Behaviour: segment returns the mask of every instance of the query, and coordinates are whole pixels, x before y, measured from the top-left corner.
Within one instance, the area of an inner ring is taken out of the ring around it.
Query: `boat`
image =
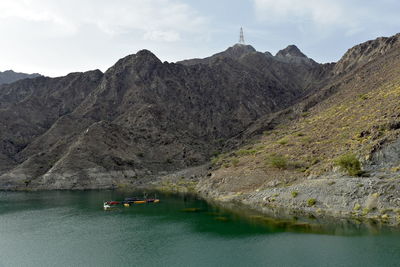
[[[155,198],[151,199],[147,199],[147,203],[156,203],[160,202],[160,200]]]
[[[103,203],[103,206],[104,210],[109,210],[113,208],[116,208],[119,204],[120,206],[121,202],[115,201],[107,201]]]
[[[115,208],[120,205],[124,206],[125,207],[129,207],[134,204],[138,204],[155,203],[159,203],[160,201],[156,196],[153,198],[147,198],[147,194],[146,196],[145,194],[143,198],[133,197],[128,197],[126,198],[122,201],[107,201],[103,203],[104,210],[108,210],[114,208]]]
[[[160,200],[155,198],[148,199],[148,198],[141,199],[135,198],[137,199],[131,200],[133,199],[127,200],[122,201],[122,204],[127,207],[133,204],[141,204],[152,203],[156,203],[160,202]],[[125,205],[126,204],[128,205]]]
[[[128,207],[133,204],[140,204],[153,203],[157,203],[161,201],[155,197],[157,196],[155,194],[154,198],[147,198],[147,194],[144,194],[143,198],[135,197],[128,197],[124,199],[123,204],[124,206]],[[128,205],[125,205],[126,204]]]

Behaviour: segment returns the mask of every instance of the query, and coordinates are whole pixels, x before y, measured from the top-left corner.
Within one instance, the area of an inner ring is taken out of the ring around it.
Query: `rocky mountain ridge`
[[[15,72],[11,70],[7,70],[3,72],[0,72],[0,85],[3,84],[7,84],[12,83],[19,80],[29,78],[35,78],[41,76],[39,73],[30,74]]]
[[[143,50],[122,59],[104,73],[97,71],[74,73],[55,79],[42,77],[0,86],[0,188],[5,189],[88,189],[146,185],[152,179],[190,167],[206,163],[219,152],[232,149],[265,131],[273,129],[299,117],[315,106],[323,109],[331,96],[343,91],[343,86],[353,80],[367,77],[363,69],[397,47],[397,37],[371,41],[349,50],[337,64],[319,64],[305,56],[296,46],[290,46],[278,52],[275,57],[267,53],[257,52],[252,46],[236,45],[225,51],[204,59],[196,59],[173,63],[161,62],[151,51]]]
[[[113,187],[119,184],[137,184],[144,178],[204,163],[223,145],[224,141],[234,137],[263,115],[277,111],[294,103],[299,97],[316,88],[315,85],[325,79],[317,65],[312,73],[309,66],[285,63],[270,59],[249,46],[234,46],[217,56],[211,58],[207,64],[186,64],[163,63],[150,51],[144,50],[120,60],[103,74],[99,71],[76,73],[56,79],[40,77],[29,82],[25,80],[9,85],[4,85],[0,91],[0,118],[2,130],[1,164],[3,172],[0,178],[4,188],[80,189]]]
[[[355,46],[347,51],[343,57],[339,61],[335,66],[334,73],[337,74],[341,74],[350,71],[367,63],[383,55],[398,45],[400,40],[400,33],[390,37],[381,37],[374,40],[371,40]]]
[[[255,48],[250,45],[237,44],[224,51],[202,59],[198,58],[185,60],[177,62],[177,63],[186,65],[203,64],[208,64],[212,61],[220,57],[227,57],[238,60],[242,57],[254,53],[260,53]],[[311,65],[313,66],[318,65],[315,61],[309,58],[301,52],[299,48],[294,45],[290,45],[287,47],[277,52],[277,53],[274,57],[269,51],[262,53],[272,59],[286,63]]]
[[[385,224],[400,225],[400,201],[399,189],[400,165],[400,109],[398,104],[400,100],[400,43],[397,35],[389,38],[381,38],[361,44],[349,50],[340,61],[331,67],[333,73],[328,82],[296,104],[275,114],[262,117],[246,130],[247,139],[257,132],[259,137],[250,142],[245,143],[238,149],[221,154],[213,159],[214,166],[206,178],[200,180],[196,190],[206,198],[222,202],[230,202],[241,203],[270,215],[296,216],[331,217],[378,225]]]

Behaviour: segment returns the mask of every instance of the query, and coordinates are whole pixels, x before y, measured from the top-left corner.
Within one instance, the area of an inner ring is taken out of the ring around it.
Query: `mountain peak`
[[[14,82],[22,79],[29,78],[35,78],[41,76],[41,75],[37,73],[29,74],[24,73],[16,72],[12,70],[7,70],[3,72],[0,72],[0,85],[3,84],[13,83]]]
[[[303,54],[297,46],[293,45],[289,45],[284,49],[280,50],[276,55],[276,57],[300,57],[307,58],[307,56]]]
[[[143,50],[139,50],[135,55],[138,57],[150,57],[157,58],[151,51],[146,49],[141,49]]]
[[[155,65],[162,64],[161,60],[149,50],[143,49],[134,54],[129,55],[117,61],[117,63],[112,67],[108,70],[111,70],[128,67],[135,66],[140,66],[140,68],[153,68]]]
[[[303,54],[297,46],[293,45],[289,45],[284,49],[280,50],[275,56],[276,59],[282,62],[300,64],[311,66],[313,66],[317,64],[315,61]]]
[[[150,51],[146,49],[144,49],[139,51],[134,55],[132,56],[132,60],[139,63],[162,63],[160,59],[154,54]]]
[[[250,45],[240,44],[235,44],[235,45],[228,48],[224,51],[202,59],[197,58],[195,59],[190,59],[177,62],[178,63],[185,65],[205,64],[209,64],[212,60],[214,60],[218,58],[231,58],[236,60],[240,58],[244,55],[252,53],[257,52],[255,48],[254,47]]]
[[[256,50],[253,46],[249,45],[239,44],[235,44],[234,46],[230,47],[222,53],[231,57],[238,58],[245,54],[256,52]]]

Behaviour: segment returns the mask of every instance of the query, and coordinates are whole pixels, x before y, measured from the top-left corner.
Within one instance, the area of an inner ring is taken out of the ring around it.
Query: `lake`
[[[400,233],[396,231],[371,226],[336,223],[322,225],[312,221],[308,224],[298,223],[277,223],[273,220],[256,215],[244,215],[213,206],[193,196],[158,194],[161,203],[137,205],[128,208],[122,207],[112,211],[104,211],[101,204],[106,200],[119,200],[136,194],[110,191],[64,192],[0,192],[0,266],[365,266],[400,266]]]

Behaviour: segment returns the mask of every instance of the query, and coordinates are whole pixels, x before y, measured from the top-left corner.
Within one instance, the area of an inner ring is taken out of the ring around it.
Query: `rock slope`
[[[357,46],[349,50],[338,63],[332,66],[334,74],[324,86],[308,95],[300,102],[274,116],[270,115],[255,122],[247,131],[249,136],[260,128],[265,130],[264,135],[237,150],[222,154],[214,158],[214,170],[209,173],[206,179],[202,179],[196,189],[206,197],[224,201],[238,201],[272,214],[280,209],[292,214],[311,214],[315,216],[327,216],[353,218],[357,220],[372,219],[395,224],[400,223],[400,191],[398,185],[400,177],[400,109],[398,104],[400,100],[400,42],[397,35],[389,38],[379,38]],[[357,168],[357,161],[361,166],[357,173],[359,177],[349,176],[351,168]]]
[[[303,96],[315,89],[326,78],[322,65],[294,64],[271,58],[249,46],[237,45],[200,63],[186,64],[162,63],[151,51],[143,50],[120,60],[103,74],[99,71],[71,74],[67,76],[53,79],[42,77],[2,86],[0,92],[1,151],[1,170],[0,183],[2,189],[82,189],[105,188],[142,184],[147,177],[152,177],[205,163],[229,139],[234,138],[259,118],[290,106]]]

